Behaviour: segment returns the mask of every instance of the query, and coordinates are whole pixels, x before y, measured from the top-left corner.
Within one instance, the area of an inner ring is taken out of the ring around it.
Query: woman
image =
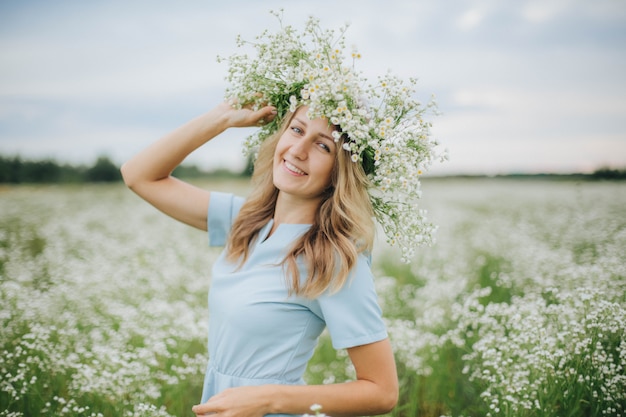
[[[278,132],[263,143],[255,167],[253,192],[245,203],[230,195],[208,192],[171,177],[171,172],[193,151],[229,128],[255,126],[270,122],[276,117],[276,109],[268,105],[256,111],[244,107],[237,109],[225,102],[176,130],[134,157],[121,168],[124,180],[133,191],[171,217],[208,232],[213,245],[227,244],[226,249],[214,266],[210,294],[209,357],[202,403],[192,408],[196,415],[215,414],[219,416],[263,416],[269,414],[302,414],[318,403],[327,415],[375,415],[390,411],[398,400],[398,384],[393,354],[376,300],[367,254],[371,248],[374,227],[366,187],[366,177],[361,165],[352,162],[350,156],[335,139],[337,127],[322,118],[309,119],[307,107],[301,107],[286,116]],[[336,348],[346,348],[356,371],[356,380],[346,383],[316,386],[304,386],[301,379],[318,337],[326,325]]]
[[[420,195],[420,174],[435,158],[436,141],[430,139],[430,123],[421,119],[426,107],[412,97],[414,78],[408,85],[389,73],[372,84],[343,60],[345,27],[337,38],[333,30],[322,30],[317,19],[309,18],[302,34],[288,25],[275,35],[265,31],[251,43],[258,53],[255,59],[246,54],[229,57],[227,101],[178,129],[125,163],[121,171],[129,187],[164,213],[209,233],[211,245],[225,245],[225,250],[213,267],[209,300],[209,361],[201,404],[192,408],[197,415],[250,416],[305,413],[317,403],[327,415],[374,415],[390,411],[398,401],[398,383],[393,354],[377,301],[369,261],[375,227],[373,219],[377,219],[391,244],[400,245],[405,260],[410,260],[415,246],[430,242],[434,228],[416,206]],[[246,201],[229,194],[207,192],[169,176],[187,155],[228,128],[260,126],[246,142],[247,150],[258,151],[251,194]],[[302,377],[322,329],[327,328],[335,348],[346,348],[356,371],[356,381],[322,386],[305,386]],[[354,49],[352,61],[361,57]]]

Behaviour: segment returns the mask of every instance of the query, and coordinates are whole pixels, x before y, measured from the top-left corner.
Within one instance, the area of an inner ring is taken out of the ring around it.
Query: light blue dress
[[[289,295],[281,263],[290,244],[311,226],[304,224],[282,224],[268,237],[274,221],[270,221],[260,232],[258,238],[253,242],[247,262],[240,268],[226,261],[223,252],[213,266],[209,298],[209,361],[204,383],[202,402],[229,387],[269,384],[304,384],[302,377],[322,332],[327,326],[334,348],[341,349],[372,343],[387,338],[387,333],[378,303],[369,261],[365,256],[360,256],[344,288],[333,294],[324,294],[313,300]],[[208,217],[209,242],[213,246],[223,246],[244,199],[229,194],[212,192]],[[300,276],[307,276],[304,267],[300,264]]]

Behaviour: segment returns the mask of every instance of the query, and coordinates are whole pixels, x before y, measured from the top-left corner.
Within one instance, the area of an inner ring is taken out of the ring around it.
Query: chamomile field
[[[378,290],[395,352],[401,386],[400,402],[391,416],[467,416],[626,416],[626,183],[495,179],[424,179],[424,206],[439,229],[435,246],[420,249],[410,265],[399,263],[399,253],[381,241],[372,255]],[[199,401],[206,360],[207,300],[211,265],[220,251],[208,247],[206,235],[165,217],[119,184],[112,185],[4,187],[0,192],[0,416],[192,416],[191,407]],[[355,378],[345,352],[334,351],[324,335],[305,377],[309,383],[335,383]],[[246,184],[237,182],[202,183],[203,187],[247,194]]]

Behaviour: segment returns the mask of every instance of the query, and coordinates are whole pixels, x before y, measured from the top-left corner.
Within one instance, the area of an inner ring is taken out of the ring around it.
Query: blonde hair
[[[371,203],[367,192],[368,180],[361,164],[352,162],[349,153],[339,148],[331,177],[331,184],[325,193],[312,225],[289,249],[282,263],[290,293],[311,298],[316,297],[328,289],[335,292],[345,284],[351,269],[355,266],[359,253],[372,250],[375,228]],[[290,113],[284,119],[280,129],[272,136],[265,140],[261,146],[254,168],[251,194],[243,205],[233,225],[227,244],[227,259],[232,262],[238,262],[240,266],[248,259],[250,247],[260,231],[273,216],[279,190],[274,186],[272,173],[274,154],[278,141],[293,119],[294,113]],[[307,269],[307,278],[301,282],[297,261],[300,257]]]

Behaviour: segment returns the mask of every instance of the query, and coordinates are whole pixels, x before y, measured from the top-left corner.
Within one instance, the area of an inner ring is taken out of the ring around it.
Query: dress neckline
[[[274,224],[274,219],[270,219],[268,222],[259,232],[258,240],[259,244],[263,244],[272,239],[276,238],[276,236],[280,236],[284,243],[288,243],[295,236],[304,232],[311,227],[311,224],[299,223],[282,223],[278,224],[275,231],[271,235],[269,234]]]

